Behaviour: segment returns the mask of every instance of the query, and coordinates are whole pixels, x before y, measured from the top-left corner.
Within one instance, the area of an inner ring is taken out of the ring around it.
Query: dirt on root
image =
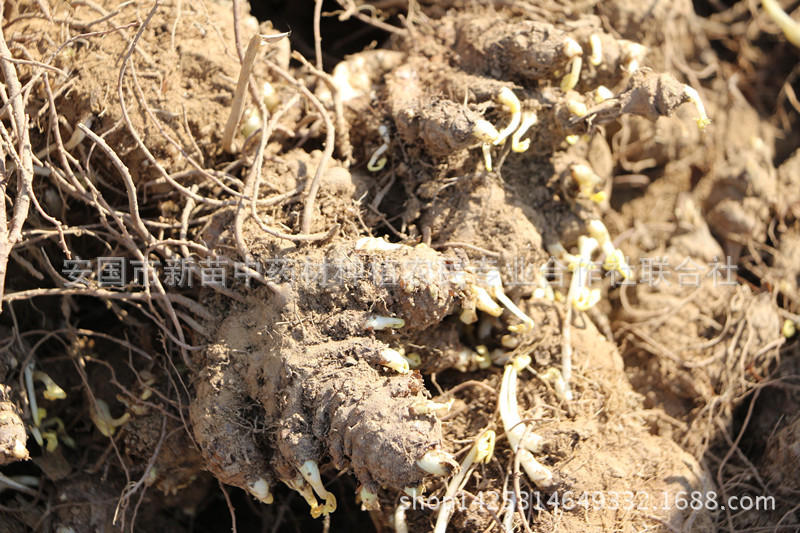
[[[322,2],[321,56],[315,57],[314,1],[255,3],[236,18],[229,2],[59,2],[22,0],[4,4],[1,33],[15,62],[3,55],[3,231],[28,196],[36,199],[9,254],[0,328],[0,531],[122,531],[321,530],[429,531],[441,518],[443,497],[456,492],[452,531],[797,531],[800,354],[795,331],[800,325],[800,157],[795,90],[798,53],[768,16],[749,2],[596,2]],[[249,38],[285,30],[292,35],[259,49],[231,152],[221,145]],[[493,453],[452,487],[480,434],[497,433]],[[508,426],[508,366],[526,360],[511,397],[524,438]],[[28,116],[32,159],[28,170],[15,116]],[[602,222],[611,238],[584,260],[582,253]],[[113,257],[123,257],[121,283],[108,282]],[[596,267],[583,290],[574,284],[589,259]],[[10,68],[22,84],[22,108],[17,102]],[[626,256],[631,272],[612,262],[617,249]],[[534,480],[528,474],[531,460],[548,475]]]

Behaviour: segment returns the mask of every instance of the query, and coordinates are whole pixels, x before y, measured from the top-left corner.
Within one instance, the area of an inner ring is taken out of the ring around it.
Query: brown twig
[[[32,195],[33,165],[27,118],[22,97],[22,88],[18,78],[15,66],[5,58],[11,57],[1,26],[0,28],[0,67],[4,73],[5,82],[9,92],[8,96],[12,115],[12,126],[17,135],[18,143],[16,154],[20,162],[17,168],[18,177],[17,182],[17,192],[10,226],[8,226],[6,205],[7,169],[2,164],[2,181],[0,181],[0,295],[2,297],[9,255],[14,244],[20,240],[23,223],[27,218]],[[0,156],[4,156],[3,150],[0,146]],[[3,309],[0,305],[0,314]],[[14,150],[10,145],[8,149]]]

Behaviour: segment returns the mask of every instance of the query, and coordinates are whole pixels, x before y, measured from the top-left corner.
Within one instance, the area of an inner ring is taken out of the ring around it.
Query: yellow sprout
[[[54,400],[61,400],[66,398],[66,394],[64,390],[55,383],[49,375],[42,371],[33,371],[33,378],[39,381],[45,385],[46,389],[42,394],[45,399],[53,401]]]
[[[577,56],[572,59],[572,61],[570,70],[562,79],[560,87],[563,92],[567,92],[575,88],[579,80],[582,66],[582,56]]]
[[[313,489],[319,497],[325,500],[325,504],[321,511],[324,516],[335,511],[337,507],[337,503],[334,494],[326,490],[322,482],[318,466],[316,461],[308,460],[298,469],[303,477]]]
[[[572,115],[579,117],[585,116],[588,112],[588,108],[584,103],[574,99],[570,98],[567,102],[567,108]]]
[[[793,337],[796,333],[796,326],[795,322],[789,319],[786,319],[783,324],[782,329],[782,333],[785,338],[789,339]]]
[[[104,400],[96,399],[97,409],[90,410],[90,417],[98,429],[104,436],[109,437],[113,436],[117,428],[127,423],[131,415],[127,412],[119,418],[113,418],[108,405]]]

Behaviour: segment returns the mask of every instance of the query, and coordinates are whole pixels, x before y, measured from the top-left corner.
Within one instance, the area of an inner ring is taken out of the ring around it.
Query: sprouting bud
[[[571,59],[577,56],[582,55],[583,51],[582,47],[573,39],[568,37],[565,41],[563,51],[566,57]]]
[[[421,356],[415,352],[410,352],[412,353],[404,354],[403,356],[409,364],[409,367],[413,369],[421,366],[422,362]]]
[[[104,436],[109,437],[113,436],[117,428],[125,424],[129,420],[131,415],[127,412],[119,418],[113,418],[108,405],[104,400],[96,399],[97,409],[90,409],[90,417],[98,429]]]
[[[521,123],[519,127],[512,136],[512,150],[519,153],[527,151],[531,143],[530,139],[521,140],[522,136],[534,125],[537,123],[538,119],[537,114],[532,111],[526,111],[522,113]]]
[[[395,329],[399,329],[405,326],[405,322],[402,318],[389,317],[377,315],[372,315],[367,320],[365,324],[365,328],[374,330]]]
[[[699,116],[695,120],[699,129],[703,130],[712,122],[708,117],[701,99],[697,91],[688,85],[684,87],[684,93],[688,100],[690,102],[696,107]]]
[[[459,465],[455,460],[452,455],[440,449],[434,449],[427,452],[422,458],[417,461],[417,465],[424,471],[432,475],[447,476],[458,469]]]
[[[644,59],[647,49],[642,44],[622,39],[618,41],[620,48],[622,60],[625,62],[622,68],[629,73],[632,73],[639,69],[641,61]]]
[[[261,96],[262,96],[262,100],[265,106],[270,113],[276,109],[280,102],[279,96],[277,92],[271,83],[265,82],[262,87]]]
[[[599,104],[614,97],[613,93],[610,89],[603,85],[596,87],[594,98],[594,102]]]
[[[298,470],[305,480],[313,489],[319,497],[325,500],[325,504],[321,514],[326,515],[335,511],[337,507],[336,497],[324,488],[317,463],[313,460],[307,460]]]
[[[575,308],[580,311],[585,311],[594,306],[601,299],[601,294],[599,289],[590,289],[587,287],[581,287],[578,291],[572,303]]]
[[[469,290],[474,298],[477,309],[485,312],[493,316],[498,317],[503,313],[502,307],[495,302],[486,290],[473,284],[469,289]]]
[[[361,511],[371,511],[380,509],[380,505],[378,501],[378,495],[370,490],[366,486],[362,486],[359,492],[359,496],[361,500]]]
[[[479,140],[485,143],[491,144],[499,137],[499,133],[495,127],[489,122],[480,118],[473,125],[472,134]]]
[[[509,123],[503,130],[499,131],[497,136],[492,143],[495,145],[500,145],[504,143],[505,139],[509,136],[519,127],[521,119],[521,105],[519,100],[515,94],[508,87],[503,87],[500,91],[496,98],[497,102],[504,104],[513,115]]]
[[[582,66],[582,57],[579,54],[572,59],[570,70],[563,78],[560,87],[563,92],[567,92],[575,88],[579,80]]]
[[[601,40],[598,34],[592,34],[589,38],[590,48],[591,46],[590,62],[592,65],[597,66],[601,64],[603,59],[602,54],[602,45]]]
[[[33,371],[33,379],[39,381],[45,385],[46,389],[42,394],[45,399],[53,401],[54,400],[61,400],[67,398],[65,391],[55,383],[49,375],[42,371]]]
[[[494,451],[496,438],[496,433],[492,430],[487,430],[478,440],[475,444],[476,454],[474,461],[479,463],[482,462],[487,464],[490,463]]]
[[[588,108],[584,103],[571,98],[567,100],[567,108],[572,115],[579,117],[585,116],[588,112]]]
[[[244,137],[247,138],[254,134],[258,130],[262,127],[262,121],[260,115],[257,110],[251,108],[244,111],[244,120],[241,127],[241,132]]]
[[[269,504],[273,503],[273,497],[270,492],[269,485],[266,479],[260,478],[255,481],[248,484],[248,491],[258,500],[264,503]]]
[[[410,371],[409,364],[400,352],[388,348],[381,351],[379,357],[379,364],[387,367],[401,374],[405,374]]]

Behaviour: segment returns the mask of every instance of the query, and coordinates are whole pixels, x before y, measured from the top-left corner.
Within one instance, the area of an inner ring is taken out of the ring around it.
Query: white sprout
[[[266,479],[260,478],[255,481],[248,484],[248,490],[255,498],[264,503],[269,504],[273,503],[273,497],[270,492],[269,485]]]
[[[502,315],[503,311],[502,307],[495,302],[487,291],[481,287],[474,285],[470,285],[469,290],[477,308],[477,309],[485,312],[492,316],[498,317]]]
[[[461,372],[468,372],[474,360],[474,352],[467,349],[463,349],[458,353],[456,361],[453,364],[453,368]]]
[[[592,65],[597,66],[601,64],[603,59],[602,54],[602,45],[601,40],[598,34],[592,34],[589,38],[590,48],[591,46],[590,62]]]
[[[622,60],[625,62],[622,68],[629,73],[632,73],[639,69],[641,61],[643,60],[648,48],[642,45],[642,44],[623,39],[618,41],[620,47]]]
[[[362,486],[359,492],[359,496],[361,500],[361,510],[364,511],[378,510],[380,507],[378,500],[378,495],[370,490],[366,486]]]
[[[570,169],[571,177],[578,183],[580,193],[586,196],[591,196],[595,191],[595,187],[602,184],[602,180],[589,166],[582,164],[574,164]]]
[[[245,138],[249,137],[262,127],[262,121],[259,112],[251,107],[244,111],[244,120],[241,127],[241,133]]]
[[[488,369],[492,363],[490,355],[487,347],[483,345],[480,345],[475,348],[476,352],[473,356],[473,362],[475,367],[482,370]]]
[[[514,517],[516,514],[515,510],[516,508],[516,496],[514,491],[509,491],[509,498],[508,503],[505,509],[505,512],[503,520],[503,529],[506,533],[514,531],[513,522]]]
[[[793,19],[784,11],[776,0],[762,0],[762,5],[765,11],[773,21],[777,23],[787,40],[797,47],[800,47],[800,24]]]
[[[591,256],[598,246],[598,241],[592,237],[580,236],[578,240],[579,252],[575,262],[571,264],[573,271],[567,298],[567,305],[579,311],[585,311],[594,306],[600,300],[600,290],[589,290],[587,286],[589,272],[592,267]],[[570,387],[572,368],[572,349],[569,338],[569,321],[567,321],[564,328],[564,343],[562,351],[562,374],[564,385],[563,394],[566,400],[572,400],[573,396]]]
[[[614,97],[613,93],[610,89],[603,85],[601,85],[596,88],[594,98],[593,98],[595,103],[599,104]]]
[[[551,383],[555,391],[558,398],[563,401],[570,400],[572,396],[569,391],[567,383],[565,382],[561,372],[556,367],[551,367],[545,373],[538,374],[540,378]]]
[[[482,153],[484,160],[484,165],[487,172],[492,172],[493,168],[491,149],[491,145],[487,143],[484,143],[481,148],[482,149]]]
[[[482,142],[482,152],[483,154],[485,167],[487,171],[492,171],[491,147],[495,140],[499,138],[500,134],[494,126],[489,122],[480,118],[473,124],[472,131],[473,136]]]
[[[579,117],[585,116],[588,112],[588,108],[584,103],[572,98],[567,101],[567,108],[572,115]]]
[[[572,135],[567,135],[565,138],[565,142],[569,145],[575,145],[580,140],[580,136],[576,134],[570,134]]]
[[[614,247],[606,227],[598,218],[588,223],[588,230],[590,237],[596,239],[602,250],[605,255],[604,268],[608,271],[616,270],[622,275],[624,279],[630,279],[632,272],[621,250]]]
[[[512,137],[512,150],[519,153],[527,151],[531,143],[530,139],[521,140],[522,136],[534,125],[537,123],[538,119],[537,114],[532,111],[524,111],[522,115],[521,123],[519,127],[514,133]]]
[[[303,477],[313,489],[319,497],[325,500],[325,504],[321,514],[326,515],[336,510],[337,504],[334,494],[326,490],[322,482],[318,466],[315,460],[308,460],[298,469]]]
[[[564,54],[567,58],[571,59],[577,56],[582,55],[583,51],[582,47],[573,38],[567,37],[564,44]]]
[[[407,374],[410,370],[408,363],[401,353],[396,350],[388,348],[381,351],[379,355],[379,364],[387,367],[401,374]]]
[[[699,116],[695,120],[698,126],[698,128],[702,130],[709,125],[711,121],[708,117],[701,99],[697,91],[690,86],[686,85],[684,88],[684,93],[690,102],[696,107]]]
[[[388,129],[385,125],[381,124],[378,129],[378,131],[382,139],[383,144],[377,149],[373,153],[367,164],[367,169],[373,172],[379,171],[384,168],[388,158],[382,155],[388,150],[390,143],[390,139]]]
[[[510,136],[519,126],[521,121],[521,105],[519,100],[515,94],[508,87],[503,87],[500,91],[496,98],[497,102],[502,104],[507,107],[512,114],[511,120],[505,128],[499,131],[497,138],[492,143],[497,146],[504,143],[506,138]]]
[[[458,469],[459,465],[455,460],[452,455],[440,449],[434,449],[429,451],[420,459],[417,462],[418,467],[429,474],[441,476],[446,476]]]
[[[445,533],[446,529],[455,507],[455,497],[458,491],[467,478],[467,474],[470,470],[473,464],[483,462],[488,463],[491,459],[494,450],[496,435],[493,430],[485,430],[477,439],[467,455],[461,463],[460,470],[452,479],[448,484],[447,488],[440,507],[435,526],[434,533]]]
[[[98,429],[104,436],[109,437],[113,436],[117,428],[125,424],[129,420],[131,415],[127,412],[118,418],[113,418],[108,405],[104,400],[96,399],[97,409],[90,409],[90,417]]]
[[[490,270],[487,275],[487,282],[491,295],[509,310],[513,314],[523,322],[523,324],[510,326],[508,329],[513,332],[521,333],[531,331],[534,327],[534,321],[515,304],[508,297],[504,292],[499,271],[495,270]]]
[[[579,250],[577,263],[575,264],[567,298],[569,304],[579,310],[585,310],[589,308],[584,306],[589,300],[594,300],[595,296],[587,296],[587,294],[594,294],[599,295],[599,293],[591,293],[587,286],[589,273],[593,266],[591,256],[598,247],[599,243],[595,238],[583,236],[578,237],[578,246]]]
[[[479,140],[485,143],[490,144],[494,142],[500,135],[496,128],[489,122],[480,118],[473,125],[472,134]]]
[[[580,55],[573,58],[569,72],[562,79],[560,87],[563,92],[567,92],[575,88],[579,80],[582,66],[582,58]]]
[[[406,520],[406,510],[410,508],[410,502],[401,502],[396,508],[393,517],[394,524],[394,528],[396,533],[408,533],[408,528]]]
[[[520,338],[514,335],[506,334],[501,337],[501,345],[505,348],[512,350],[517,348],[520,343]]]
[[[400,318],[391,317],[376,315],[372,315],[367,320],[365,324],[365,328],[374,330],[395,329],[399,329],[405,326],[405,321]]]
[[[261,93],[262,100],[264,104],[268,111],[272,112],[276,109],[280,102],[280,99],[278,93],[270,82],[264,82]]]
[[[476,309],[474,300],[469,300],[464,302],[462,311],[459,317],[461,321],[466,324],[471,324],[477,321],[478,317]]]
[[[542,438],[534,433],[528,431],[526,436],[527,425],[523,423],[519,414],[516,396],[516,385],[518,372],[530,363],[530,356],[524,355],[516,358],[505,367],[499,398],[500,414],[508,440],[513,452],[520,456],[520,463],[531,481],[539,487],[548,487],[552,482],[552,472],[536,460],[532,453],[541,450]]]
[[[578,262],[578,257],[573,254],[569,253],[565,248],[560,242],[556,242],[545,245],[546,250],[550,253],[553,258],[563,261],[570,266]]]

